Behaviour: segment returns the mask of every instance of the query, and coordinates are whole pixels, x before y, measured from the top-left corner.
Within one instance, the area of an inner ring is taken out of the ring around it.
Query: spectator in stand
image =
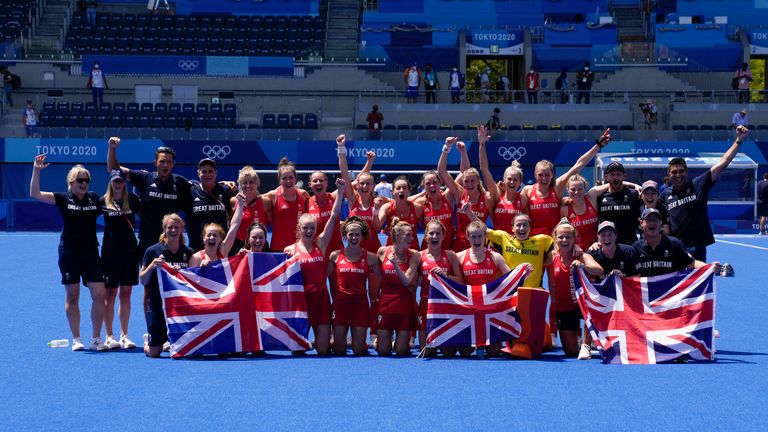
[[[426,98],[426,103],[436,103],[436,90],[440,90],[440,85],[437,74],[432,68],[432,64],[426,64],[425,68],[424,81],[425,90]]]
[[[33,105],[32,100],[27,100],[27,104],[25,109],[22,114],[23,122],[26,132],[27,138],[34,138],[36,134],[37,128],[38,115]]]
[[[733,115],[732,120],[731,128],[735,130],[739,126],[743,126],[748,128],[749,124],[748,117],[748,113],[746,108],[742,108],[741,110]]]
[[[385,174],[381,174],[380,178],[380,182],[378,183],[374,189],[375,194],[379,197],[390,199],[394,198],[393,197],[393,188],[392,184],[388,182]]]
[[[658,120],[658,107],[654,105],[652,99],[647,99],[645,104],[641,103],[640,106],[644,116],[646,129],[651,130],[656,129],[656,125]]]
[[[764,235],[768,234],[768,230],[766,230],[766,221],[768,218],[768,172],[766,172],[761,180],[757,184],[757,211],[759,218],[759,235]]]
[[[590,96],[592,84],[594,80],[594,73],[590,69],[590,62],[585,62],[582,70],[577,73],[577,81],[576,85],[578,90],[577,94],[576,103],[579,104],[583,101],[586,105],[590,103]]]
[[[525,76],[527,99],[527,103],[532,104],[538,104],[538,93],[540,89],[540,78],[538,73],[532,64],[529,71]]]
[[[100,63],[96,61],[93,66],[88,79],[87,87],[92,90],[93,103],[97,105],[98,108],[103,101],[104,88],[108,88],[106,77],[100,67]]]
[[[486,129],[490,131],[490,135],[493,136],[495,133],[501,126],[499,115],[500,113],[500,108],[496,107],[493,111],[493,113],[491,117],[486,124]]]
[[[736,80],[738,92],[738,103],[750,103],[750,83],[754,80],[751,72],[748,68],[748,63],[744,62],[746,63],[742,63],[741,69],[737,70],[734,76],[734,80]]]
[[[560,101],[563,105],[569,102],[569,97],[568,86],[569,86],[567,74],[567,68],[563,67],[558,77],[555,82],[555,89],[559,92],[560,96]]]
[[[491,84],[491,71],[490,67],[486,67],[485,71],[480,75],[480,81],[481,103],[488,103],[490,100],[489,96],[490,96],[491,87],[490,82]]]
[[[505,75],[501,75],[499,82],[501,83],[501,88],[503,92],[503,103],[507,104],[512,102],[512,92],[511,83],[509,77]]]
[[[4,66],[0,66],[0,72],[2,75],[3,83],[3,87],[5,95],[5,99],[9,107],[13,108],[13,100],[12,96],[13,90],[13,74]]]
[[[96,10],[97,4],[96,0],[86,0],[86,12],[87,22],[89,26],[96,26]]]
[[[450,74],[450,86],[451,100],[454,105],[460,103],[461,89],[463,89],[465,85],[465,79],[464,75],[460,73],[457,66],[454,66]]]
[[[418,91],[421,81],[421,71],[415,61],[410,67],[405,70],[404,75],[404,83],[406,87],[406,95],[408,103],[417,103]]]
[[[379,110],[378,105],[373,105],[372,111],[367,114],[366,120],[368,123],[368,130],[381,130],[382,126],[383,114]]]

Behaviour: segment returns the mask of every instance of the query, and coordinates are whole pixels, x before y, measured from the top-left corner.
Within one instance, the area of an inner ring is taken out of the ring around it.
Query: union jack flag
[[[295,261],[286,261],[285,254],[238,254],[238,255],[213,262],[202,268],[176,269],[164,264],[158,273],[172,357],[177,358],[186,356],[269,350],[309,350],[307,312],[299,264]]]
[[[521,331],[520,317],[517,310],[518,290],[528,272],[526,265],[521,265],[494,281],[481,285],[463,285],[439,274],[434,273],[430,274],[430,286],[427,313],[427,346],[433,347],[448,346],[484,346],[517,338]]]
[[[698,269],[659,276],[624,278],[612,276],[597,284],[592,284],[581,269],[574,271],[574,285],[578,295],[578,302],[585,320],[605,363],[612,364],[653,364],[683,358],[698,360],[714,360],[714,314],[715,304],[714,265],[710,264]]]

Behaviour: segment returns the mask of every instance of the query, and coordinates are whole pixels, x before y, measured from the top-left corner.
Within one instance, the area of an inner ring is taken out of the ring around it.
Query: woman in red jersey
[[[410,248],[418,250],[418,244],[416,230],[418,226],[418,222],[421,218],[423,214],[423,207],[419,204],[410,201],[408,198],[410,194],[411,185],[406,176],[400,176],[393,182],[393,200],[382,205],[379,211],[379,219],[385,222],[390,229],[390,234],[393,221],[396,217],[401,222],[408,223],[412,229],[412,234]],[[393,245],[393,240],[390,235],[386,245]]]
[[[513,223],[515,216],[524,212],[520,190],[523,178],[523,174],[519,162],[513,161],[510,166],[506,168],[503,175],[501,196],[496,204],[492,217],[493,225],[494,229],[504,231],[511,234],[514,233]]]
[[[480,174],[475,168],[469,168],[462,171],[461,180],[461,186],[451,179],[447,169],[447,157],[453,144],[457,142],[455,137],[446,138],[438,165],[438,171],[446,185],[453,195],[458,198],[458,207],[461,208],[465,203],[469,203],[472,211],[482,221],[486,221],[490,213],[490,209],[494,208],[499,196],[497,188],[488,167],[488,162],[485,148],[487,137],[485,126],[480,126],[478,130],[479,154],[480,166],[484,181],[490,187],[487,192],[483,187]],[[452,247],[454,251],[461,251],[469,247],[469,243],[466,237],[466,227],[471,223],[467,215],[460,212],[457,215],[457,231]]]
[[[419,268],[421,273],[420,296],[417,319],[417,327],[420,347],[423,351],[425,357],[431,357],[435,355],[435,349],[426,348],[426,320],[430,283],[429,274],[438,273],[460,283],[464,283],[463,276],[458,258],[454,252],[444,246],[445,244],[444,238],[447,230],[439,219],[433,219],[426,223],[425,232],[426,247],[421,252],[421,259]]]
[[[278,165],[279,186],[275,190],[270,191],[267,195],[272,207],[272,246],[273,250],[279,251],[294,243],[297,238],[297,222],[300,216],[305,213],[308,196],[307,192],[296,187],[296,174],[295,165],[286,158],[282,158]]]
[[[441,248],[450,250],[454,239],[454,207],[456,203],[452,192],[447,187],[445,191],[441,191],[441,183],[439,174],[435,171],[427,171],[422,177],[422,184],[424,188],[424,196],[418,198],[415,202],[423,207],[423,221],[425,228],[432,221],[438,221],[443,227],[443,236]],[[422,250],[428,246],[428,241],[425,229],[425,235],[422,241]]]
[[[361,247],[370,252],[376,253],[381,246],[377,233],[381,226],[379,218],[379,209],[386,199],[382,197],[374,197],[374,179],[370,172],[375,156],[374,152],[366,152],[367,162],[353,183],[350,179],[346,157],[345,135],[338,135],[337,140],[341,177],[346,183],[346,196],[348,197],[349,217],[355,216],[360,218],[366,223],[368,235],[361,242]]]
[[[536,163],[534,173],[536,181],[535,185],[527,186],[521,192],[523,204],[531,218],[531,235],[545,234],[550,235],[554,227],[560,219],[560,213],[561,199],[568,180],[572,176],[579,173],[599,151],[603,147],[610,142],[610,132],[608,128],[592,148],[579,158],[575,164],[565,173],[556,179],[554,177],[554,166],[549,160],[542,160]]]
[[[329,256],[326,272],[329,276],[329,280],[334,287],[333,312],[334,351],[336,355],[345,355],[347,347],[347,333],[351,330],[353,353],[358,356],[367,355],[366,333],[370,323],[370,313],[369,300],[371,304],[378,302],[379,285],[382,275],[377,256],[361,247],[361,242],[368,234],[367,224],[359,217],[351,216],[342,225],[342,234],[347,241],[346,248],[334,251]]]
[[[377,321],[377,350],[380,355],[387,356],[392,353],[392,332],[395,332],[394,350],[397,356],[408,356],[410,352],[410,333],[415,330],[415,295],[420,259],[419,251],[410,248],[415,234],[412,224],[394,217],[390,226],[390,237],[393,241],[393,245],[381,247],[376,255],[381,263],[382,279],[382,285],[380,290]]]
[[[241,253],[254,252],[252,253],[266,252],[270,252],[270,248],[267,239],[267,228],[262,224],[255,221],[248,227],[247,235],[244,247],[240,251]]]
[[[325,271],[326,267],[325,261],[326,251],[332,236],[332,227],[338,223],[342,199],[335,201],[325,229],[318,236],[316,216],[309,214],[301,215],[298,222],[298,231],[300,236],[295,243],[284,248],[284,252],[300,262],[304,289],[306,298],[308,321],[313,330],[315,337],[315,347],[318,355],[327,355],[330,349],[331,311],[330,296],[327,288]],[[336,179],[337,188],[344,188],[344,180]]]
[[[559,223],[553,230],[553,236],[555,240],[555,250],[550,252],[554,270],[554,283],[549,287],[555,307],[557,326],[564,351],[567,357],[579,355],[579,359],[587,359],[591,358],[589,347],[591,340],[589,333],[585,332],[585,342],[580,352],[578,341],[579,328],[582,317],[577,301],[573,283],[572,268],[583,267],[587,274],[600,277],[603,273],[602,267],[588,254],[584,253],[577,257],[574,256],[574,248],[578,235],[575,227],[566,220]]]
[[[599,189],[593,189],[588,192],[584,192],[588,185],[586,179],[580,175],[574,175],[568,179],[568,195],[570,199],[561,206],[561,217],[566,218],[571,223],[578,233],[578,244],[581,249],[585,251],[594,243],[597,241],[597,229],[599,221],[596,200],[599,195]]]
[[[501,255],[485,246],[487,238],[487,226],[482,222],[476,220],[469,223],[465,233],[470,245],[468,249],[458,253],[457,257],[460,263],[465,285],[481,285],[492,281],[510,271],[509,267]],[[487,355],[496,357],[501,351],[501,343],[487,346]],[[462,357],[468,357],[474,351],[474,347],[463,347],[458,349]],[[455,351],[445,354],[451,357]]]
[[[227,257],[234,244],[236,235],[239,230],[243,215],[243,210],[245,206],[245,197],[241,192],[234,197],[237,201],[236,210],[231,219],[229,230],[225,233],[223,227],[216,223],[209,223],[204,226],[202,234],[204,246],[204,249],[196,252],[190,257],[188,264],[189,267],[205,266],[214,261]]]
[[[244,195],[245,199],[242,221],[240,227],[237,232],[236,240],[231,250],[233,254],[241,249],[245,243],[247,238],[247,230],[252,223],[267,225],[271,225],[272,211],[272,206],[269,198],[259,193],[260,180],[257,172],[250,166],[245,166],[239,171],[238,178],[238,184],[240,193]],[[237,197],[230,198],[230,206],[233,210],[233,212],[237,210]]]

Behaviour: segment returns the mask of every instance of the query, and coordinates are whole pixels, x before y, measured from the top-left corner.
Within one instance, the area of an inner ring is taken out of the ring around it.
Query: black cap
[[[641,220],[645,220],[648,216],[656,214],[655,215],[660,219],[661,219],[661,215],[659,211],[655,208],[645,208],[642,213],[641,216]]]
[[[203,166],[207,165],[211,166],[215,169],[217,169],[217,165],[215,161],[213,159],[209,158],[204,158],[199,161],[198,165],[198,169],[199,169]]]
[[[118,179],[124,181],[126,180],[125,174],[122,169],[114,169],[110,171],[110,182],[111,182]]]
[[[619,162],[614,161],[609,164],[604,171],[606,175],[607,174],[613,171],[616,171],[625,172],[625,169],[623,165]]]
[[[598,230],[597,232],[599,233],[605,229],[608,228],[612,229],[614,232],[618,232],[614,223],[610,221],[602,221],[598,226]]]

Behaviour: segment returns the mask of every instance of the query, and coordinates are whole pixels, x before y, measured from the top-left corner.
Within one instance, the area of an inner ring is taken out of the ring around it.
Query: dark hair
[[[766,180],[768,180],[768,172],[765,172],[763,178]]]
[[[495,109],[494,107],[494,113],[500,113],[500,108],[496,107]]]
[[[687,163],[686,163],[684,158],[680,157],[675,157],[670,160],[668,164],[668,168],[672,166],[673,165],[682,165],[687,171]]]
[[[361,229],[361,233],[364,239],[368,239],[370,234],[367,223],[361,218],[357,216],[350,216],[342,223],[341,232],[342,236],[346,237],[348,231],[348,227],[355,224],[359,225]]]
[[[155,160],[157,160],[159,155],[163,153],[171,155],[172,158],[175,162],[176,153],[174,149],[170,147],[164,146],[162,146],[155,149]]]
[[[267,237],[267,230],[265,226],[257,221],[253,221],[249,226],[246,235],[244,243],[244,248],[249,249],[249,251],[251,246],[250,243],[250,234],[252,230],[258,227],[260,229],[264,232],[265,236],[265,241],[264,245],[262,249],[263,252],[270,252],[269,243],[266,237]]]

